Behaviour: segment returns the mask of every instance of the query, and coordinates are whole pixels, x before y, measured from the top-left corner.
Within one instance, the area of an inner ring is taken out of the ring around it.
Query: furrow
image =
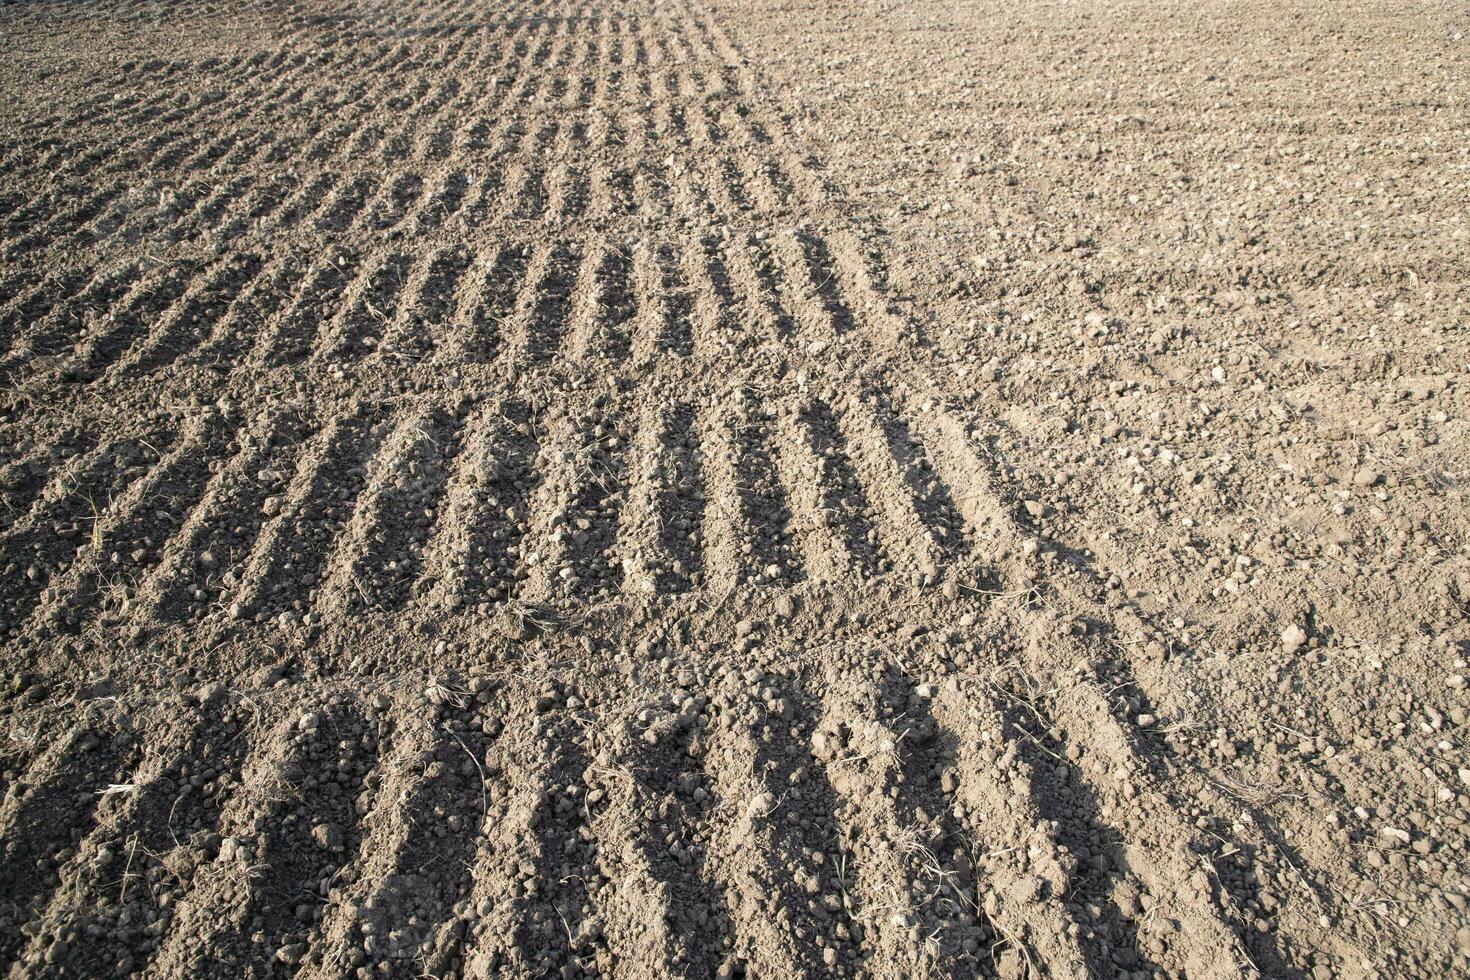
[[[771,454],[773,429],[767,410],[755,404],[743,387],[731,391],[728,408],[709,407],[701,414],[707,487],[705,521],[708,545],[705,563],[709,589],[721,596],[739,585],[790,585],[803,576],[802,562],[791,543],[791,512]]]
[[[793,507],[793,529],[801,547],[808,576],[818,582],[833,583],[868,580],[880,574],[882,558],[878,547],[877,532],[870,522],[871,508],[862,492],[826,404],[816,399],[807,398],[782,405],[777,460],[782,482]]]
[[[950,490],[949,503],[962,519],[980,557],[993,562],[1014,561],[1021,550],[1019,525],[1005,507],[989,467],[969,444],[968,436],[962,422],[929,399],[913,393],[898,399],[914,434],[919,437],[941,483]]]
[[[706,12],[697,15],[685,4],[680,4],[683,19],[694,29],[673,32],[673,39],[685,49],[685,56],[690,63],[712,65],[719,81],[710,88],[727,97],[727,104],[738,102],[742,106],[770,104],[766,99],[751,97],[765,94],[765,84],[750,67],[750,61],[730,39],[720,24]],[[851,208],[850,198],[820,171],[811,167],[783,121],[787,116],[778,102],[776,109],[781,118],[764,123],[769,113],[762,111],[736,113],[735,121],[753,143],[776,150],[785,162],[791,177],[783,178],[789,194],[800,197],[817,210],[843,212]]]
[[[184,263],[167,267],[136,285],[122,302],[111,309],[106,317],[89,324],[77,340],[75,352],[58,369],[59,378],[66,381],[92,381],[130,348],[139,336],[144,335],[162,312],[179,300],[187,289],[191,275],[195,270],[192,264]]]
[[[42,278],[40,270],[19,270],[0,280],[0,296],[4,296],[0,312],[0,350],[8,349],[18,328],[45,316],[49,309],[65,297],[73,295],[85,285],[85,278],[75,274],[70,275],[54,273]]]
[[[682,277],[678,260],[667,245],[658,244],[638,249],[635,255],[637,266],[635,277],[640,315],[635,330],[633,353],[635,363],[645,366],[668,356],[687,357],[693,353],[693,300]]]
[[[1078,931],[1067,909],[1076,859],[1057,846],[1055,825],[1047,820],[1036,786],[1037,778],[1017,742],[1022,737],[978,685],[953,679],[914,706],[916,719],[922,724],[933,718],[943,750],[943,784],[953,801],[952,808],[963,834],[973,841],[978,910],[996,931],[994,956],[1002,975],[1023,966],[1049,976],[1080,977],[1088,975],[1087,960],[1075,937]]]
[[[469,189],[469,176],[461,170],[453,170],[445,175],[438,183],[417,221],[418,234],[431,234],[451,221],[464,205]],[[468,154],[461,152],[458,156],[462,158]]]
[[[704,483],[702,453],[694,426],[695,415],[691,405],[676,403],[654,404],[645,410],[631,455],[634,461],[627,506],[623,509],[618,551],[622,556],[623,586],[629,593],[652,597],[700,589],[704,583]]]
[[[621,124],[618,109],[624,97],[626,79],[623,64],[626,54],[626,38],[620,34],[610,38],[604,37],[601,42],[604,46],[603,59],[609,67],[598,75],[587,142],[599,161],[591,179],[587,213],[597,219],[604,219],[627,212],[631,199],[631,178],[625,158],[626,134]]]
[[[593,893],[602,889],[596,843],[588,825],[594,807],[603,806],[588,793],[589,735],[569,713],[548,712],[543,718],[508,718],[518,739],[502,734],[486,760],[486,774],[492,789],[482,848],[475,867],[476,883],[471,900],[477,913],[466,940],[466,975],[529,977],[601,963],[606,956],[601,917],[595,913]],[[506,695],[551,707],[567,694],[552,685],[539,690]],[[538,751],[527,754],[526,735]]]
[[[131,197],[120,204],[118,219],[96,232],[102,241],[115,237],[121,242],[136,246],[142,244],[157,248],[175,244],[183,238],[178,229],[200,204],[211,188],[211,182],[201,177],[196,177],[180,185],[169,188],[160,188],[147,195],[148,205],[138,206]]]
[[[462,250],[440,250],[428,261],[418,263],[409,274],[402,291],[407,297],[377,348],[377,355],[384,359],[413,363],[432,356],[446,345],[454,346],[453,334],[460,328],[448,320],[456,308],[455,299],[459,283],[470,263],[470,257]]]
[[[308,278],[304,287],[295,292],[295,300],[260,333],[251,358],[258,365],[268,367],[302,359],[316,348],[315,340],[325,321],[331,320],[331,311],[340,301],[353,302],[359,292],[366,289],[366,277],[358,277],[359,263],[351,252],[329,248],[306,274]]]
[[[346,882],[342,872],[355,858],[364,837],[361,816],[369,810],[381,777],[376,765],[388,730],[375,708],[326,704],[316,708],[304,704],[287,713],[247,762],[241,791],[229,800],[220,822],[220,841],[212,862],[194,872],[194,889],[180,907],[164,944],[151,967],[160,973],[265,978],[321,958],[319,921],[323,908],[339,901]]]
[[[500,206],[502,213],[514,221],[532,221],[542,219],[547,208],[546,167],[545,162],[549,157],[551,147],[562,124],[557,121],[547,121],[539,127],[528,143],[515,152],[520,161],[513,165],[507,183],[508,193]],[[553,92],[557,84],[553,81]]]
[[[434,528],[440,499],[445,489],[446,467],[451,464],[458,446],[460,419],[454,410],[427,408],[403,417],[383,445],[370,468],[357,509],[338,540],[335,558],[330,560],[322,584],[322,595],[316,608],[325,615],[339,617],[374,610],[394,611],[406,602],[420,567],[422,550]]]
[[[616,529],[626,493],[627,439],[616,414],[602,406],[552,417],[547,420],[550,431],[536,464],[543,477],[530,502],[530,536],[523,550],[525,563],[530,566],[519,597],[533,606],[569,594],[596,601],[612,598],[621,584],[623,565],[614,554]]]
[[[45,922],[36,917],[63,883],[63,873],[100,815],[104,818],[116,803],[110,787],[127,785],[138,760],[137,748],[131,734],[95,720],[79,718],[42,751],[22,776],[10,784],[0,808],[0,893],[6,897],[0,912],[0,966],[13,965],[29,943],[40,943]],[[48,954],[55,943],[47,943]]]
[[[51,218],[35,230],[4,242],[3,253],[10,260],[20,259],[31,252],[58,248],[63,240],[80,232],[86,224],[97,218],[107,206],[122,197],[126,192],[122,183],[87,194],[78,204]],[[84,188],[76,187],[62,198],[67,199],[81,194]],[[48,213],[57,202],[49,201],[50,207],[42,209],[38,213]]]
[[[689,284],[687,295],[672,304],[676,316],[684,316],[689,322],[689,350],[700,361],[713,361],[723,356],[732,356],[751,345],[754,338],[740,330],[737,324],[737,300],[727,267],[714,240],[703,237],[698,243],[682,249],[682,281]]]
[[[131,482],[92,525],[90,539],[64,575],[53,577],[47,587],[48,600],[37,610],[36,617],[56,628],[73,633],[79,628],[83,617],[99,604],[107,621],[128,610],[134,601],[136,585],[157,560],[159,547],[171,536],[204,494],[213,462],[227,452],[235,437],[233,425],[218,411],[208,411],[189,420],[174,449],[149,470],[145,478]]]
[[[222,373],[232,370],[244,360],[248,353],[267,344],[267,337],[273,333],[268,325],[287,310],[300,289],[309,271],[302,256],[283,249],[283,254],[264,265],[249,282],[238,291],[227,309],[214,317],[208,333],[188,354],[188,363],[204,365]]]
[[[979,908],[970,850],[951,816],[934,764],[934,725],[920,716],[919,696],[904,678],[889,671],[856,670],[840,656],[825,669],[823,709],[811,738],[813,754],[824,769],[836,795],[846,883],[852,891],[851,903],[864,911],[860,923],[865,972],[877,976],[950,976],[994,973],[991,953],[998,939]]]
[[[898,447],[892,442],[871,402],[855,395],[846,398],[841,410],[834,414],[865,496],[876,508],[881,539],[886,553],[894,556],[895,572],[916,587],[934,586],[941,575],[941,568],[949,558],[935,530],[922,519],[919,494],[921,474],[902,465],[894,451],[897,447],[911,454],[910,446]]]
[[[560,128],[554,145],[549,152],[549,159],[554,162],[548,180],[546,218],[552,225],[562,225],[580,218],[586,212],[588,201],[588,178],[586,166],[582,163],[587,157],[587,124],[584,110],[571,109],[576,115]]]
[[[295,180],[278,173],[274,175],[263,176],[252,184],[248,192],[238,202],[230,218],[221,228],[221,237],[236,238],[259,229],[268,223],[269,218],[287,202],[290,189],[295,185]],[[272,163],[275,155],[274,150],[265,152],[264,161],[267,165]],[[287,142],[283,139],[273,144],[274,148],[282,146]]]
[[[508,333],[511,341],[507,352],[507,370],[519,370],[534,367],[550,359],[562,345],[572,306],[572,298],[583,256],[567,245],[563,244],[539,250],[533,255],[527,277],[536,286],[521,295]]]
[[[284,495],[267,498],[263,510],[270,521],[261,532],[243,570],[229,614],[234,619],[279,619],[284,625],[301,619],[311,622],[322,566],[332,545],[350,517],[366,479],[366,468],[387,433],[388,425],[372,411],[361,411],[332,419],[316,445],[307,448]]]
[[[111,373],[120,377],[146,373],[172,363],[207,339],[241,293],[260,272],[264,264],[259,256],[247,253],[233,256],[222,263],[213,274],[188,290],[177,304],[164,316],[130,355],[116,364]]]
[[[259,211],[252,211],[253,221],[259,226],[267,226],[278,232],[290,231],[317,212],[331,198],[333,190],[340,184],[341,176],[333,172],[323,172],[314,177],[309,183],[299,183],[290,179],[285,180],[279,199],[273,196],[261,200]],[[292,186],[299,187],[294,194],[288,194]]]
[[[461,281],[462,297],[455,307],[467,312],[456,320],[456,329],[448,344],[439,349],[443,364],[455,366],[465,363],[487,363],[502,349],[506,339],[504,326],[512,317],[521,301],[520,297],[532,288],[528,270],[531,260],[530,246],[511,244],[500,248],[489,262],[483,264],[478,258]]]
[[[1071,742],[1065,764],[1052,752],[1058,772],[1086,783],[1088,805],[1100,819],[1116,827],[1124,843],[1113,863],[1129,870],[1133,885],[1124,881],[1122,902],[1131,906],[1147,898],[1158,911],[1138,922],[1126,914],[1114,925],[1128,935],[1111,937],[1114,956],[1141,955],[1194,976],[1240,976],[1249,960],[1231,922],[1230,896],[1207,871],[1206,848],[1177,816],[1180,810],[1141,759],[1134,739],[1115,717],[1106,697],[1085,675],[1058,673],[1058,634],[1048,617],[1033,616],[1028,619],[1027,658],[1035,671],[1057,678],[1046,704],[1053,721],[1046,721],[1041,736],[1063,738],[1066,730],[1089,733],[1085,743]],[[970,447],[962,424],[930,401],[921,401],[913,417],[920,421],[933,458],[956,474],[946,484],[970,489],[954,498],[976,541],[989,541],[1006,590],[1033,586],[1034,573],[1024,567],[1022,556],[1028,554],[1015,521],[992,490],[988,469]],[[1078,663],[1085,658],[1081,648],[1071,650]],[[1195,938],[1188,943],[1178,940],[1180,932]]]
[[[522,558],[521,543],[527,530],[527,506],[537,477],[532,468],[538,452],[536,418],[525,405],[511,401],[491,400],[483,404],[467,426],[443,506],[443,515],[423,563],[425,573],[416,590],[427,596],[430,609],[468,609],[489,613],[508,602],[514,589]]]
[[[715,799],[697,761],[704,744],[699,723],[705,697],[680,691],[666,693],[612,728],[588,769],[588,800],[593,799],[591,829],[596,840],[601,873],[611,884],[600,904],[609,946],[619,951],[611,972],[620,977],[717,976],[725,965],[732,927],[723,896],[708,867],[710,841],[709,822]]]
[[[199,238],[199,233],[217,228],[234,212],[236,203],[242,200],[256,185],[258,178],[251,174],[243,174],[234,177],[212,197],[201,205],[195,216],[195,238]],[[243,167],[249,159],[228,161],[232,169]],[[264,141],[260,140],[250,155],[252,159],[264,147]]]
[[[739,299],[747,332],[754,335],[761,345],[773,344],[787,349],[795,338],[796,322],[786,307],[777,288],[778,272],[772,268],[765,233],[761,232],[753,236],[734,240],[727,245],[725,255],[732,284]]]
[[[0,567],[7,570],[0,592],[6,630],[18,631],[51,580],[64,573],[84,549],[100,548],[99,529],[115,498],[122,496],[172,445],[172,434],[160,432],[141,437],[124,437],[109,441],[102,448],[80,456],[53,475],[39,501],[25,517],[9,528],[0,544]]]
[[[315,227],[320,231],[334,233],[346,232],[363,213],[368,199],[378,184],[378,178],[371,174],[359,174],[339,188],[333,199],[325,205],[325,210],[315,221]]]
[[[222,805],[236,790],[247,743],[248,706],[218,685],[207,685],[147,712],[148,737],[135,770],[118,781],[118,789],[99,798],[96,825],[79,845],[48,908],[38,921],[18,966],[22,975],[55,978],[137,973],[150,961],[200,869],[208,866],[218,846]]]
[[[393,325],[409,279],[414,257],[406,253],[394,253],[373,264],[371,272],[358,277],[343,295],[339,311],[326,326],[312,347],[310,356],[314,360],[341,361],[361,358],[378,347]]]
[[[617,364],[627,359],[631,348],[630,329],[638,310],[638,301],[634,293],[632,281],[634,261],[620,245],[614,244],[605,249],[596,260],[584,262],[572,300],[569,333],[564,345],[566,357],[575,362],[591,360]]]
[[[1181,807],[1169,797],[1138,753],[1135,739],[1118,720],[1096,680],[1075,673],[1047,697],[1048,712],[1064,738],[1067,732],[1087,732],[1087,738],[1069,764],[1090,786],[1100,816],[1119,829],[1121,864],[1138,883],[1139,893],[1128,898],[1148,905],[1148,914],[1137,920],[1137,943],[1143,955],[1170,970],[1204,978],[1241,977],[1255,972],[1240,936],[1230,921],[1234,917],[1230,895],[1205,857],[1211,848],[1184,825]]]
[[[89,432],[69,429],[58,437],[39,447],[35,447],[0,468],[0,536],[21,522],[40,498],[53,473],[64,467],[66,460],[76,458],[95,447],[95,437]]]
[[[477,715],[461,718],[463,706],[477,707],[476,693],[428,679],[422,690],[405,693],[395,707],[396,722],[392,750],[382,761],[374,806],[365,818],[358,860],[340,876],[342,884],[334,901],[322,911],[320,958],[298,974],[305,977],[343,977],[365,968],[387,974],[422,970],[439,977],[462,957],[461,948],[470,913],[471,868],[479,836],[485,828],[490,790],[482,766],[497,723],[487,688],[484,721]]]
[[[416,173],[402,173],[389,184],[368,211],[367,227],[376,232],[384,232],[396,227],[422,198],[424,191],[424,179]]]
[[[532,107],[539,104],[546,81],[546,76],[532,73],[519,76],[514,83],[504,83],[497,77],[493,83],[493,93],[506,93],[499,105],[505,107],[499,112],[500,120],[493,130],[494,136],[483,137],[483,146],[492,148],[485,154],[485,169],[476,198],[465,209],[464,223],[471,229],[502,219],[501,204],[509,192],[510,176],[507,169],[526,134],[525,124],[515,109]],[[493,102],[489,109],[495,109],[498,105]]]
[[[816,765],[806,742],[794,736],[811,724],[801,693],[776,677],[757,678],[741,689],[731,676],[715,699],[716,713],[703,766],[719,804],[712,817],[709,865],[728,890],[733,923],[733,953],[750,976],[848,976],[856,973],[857,945],[849,924],[863,909],[843,906],[844,872],[837,862],[842,846],[835,825],[836,798],[824,772]]]
[[[829,302],[837,305],[856,324],[861,325],[878,345],[916,345],[926,343],[924,332],[917,323],[901,314],[889,297],[890,292],[881,248],[852,231],[838,229],[829,236],[825,257],[819,250],[814,257],[816,275],[835,276],[829,288]]]
[[[771,241],[777,266],[775,281],[786,306],[793,314],[798,330],[798,339],[811,353],[820,354],[853,330],[854,320],[837,289],[824,244],[819,237],[798,230],[775,235]]]
[[[163,546],[155,569],[137,588],[139,611],[171,622],[198,619],[221,605],[239,581],[239,569],[248,557],[267,517],[262,511],[267,498],[279,495],[286,484],[291,464],[305,436],[304,426],[289,411],[272,412],[262,423],[241,434],[237,454],[211,477],[198,503]]]

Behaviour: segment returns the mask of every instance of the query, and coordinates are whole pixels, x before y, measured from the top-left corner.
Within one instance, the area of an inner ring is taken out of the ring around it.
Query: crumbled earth
[[[1470,114],[1463,16],[1429,5],[908,2],[833,0],[318,5],[34,1],[0,12],[0,636],[0,963],[13,977],[466,977],[535,976],[1440,977],[1470,972],[1470,767],[1465,754],[1470,538],[1466,524]]]

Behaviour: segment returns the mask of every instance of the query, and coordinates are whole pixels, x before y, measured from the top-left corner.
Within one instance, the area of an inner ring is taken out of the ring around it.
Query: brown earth
[[[1466,524],[1470,107],[1463,11],[1433,4],[868,2],[864,0],[253,5],[12,2],[0,19],[0,614],[6,680],[0,709],[0,963],[14,976],[685,976],[1438,977],[1470,971],[1470,769],[1464,750],[1470,538]]]

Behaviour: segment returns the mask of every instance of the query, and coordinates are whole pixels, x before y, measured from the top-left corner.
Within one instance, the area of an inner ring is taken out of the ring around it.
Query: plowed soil
[[[1466,520],[1470,109],[1463,13],[1433,4],[881,2],[874,0],[324,4],[36,0],[0,6],[0,798],[0,964],[11,976],[316,977],[1440,977],[1470,971],[1470,767],[1465,754],[1470,538]]]

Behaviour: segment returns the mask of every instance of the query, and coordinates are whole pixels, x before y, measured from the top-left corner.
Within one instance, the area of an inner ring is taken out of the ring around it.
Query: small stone
[[[1027,499],[1023,501],[1023,505],[1029,515],[1034,519],[1039,519],[1045,514],[1045,506],[1039,501]]]
[[[1383,827],[1378,831],[1382,837],[1399,844],[1408,844],[1411,838],[1408,832],[1401,829],[1390,827]]]
[[[1293,624],[1283,631],[1280,638],[1283,650],[1288,655],[1294,654],[1308,641],[1307,632],[1298,624]]]
[[[1353,483],[1360,487],[1370,487],[1376,484],[1380,480],[1381,476],[1377,471],[1370,468],[1365,468],[1357,470],[1353,477]]]
[[[288,965],[296,965],[303,959],[307,948],[305,944],[299,943],[292,943],[280,947],[276,953],[276,959]]]
[[[262,506],[263,513],[268,517],[273,517],[280,513],[283,503],[282,498],[277,495],[273,495],[266,498]]]

